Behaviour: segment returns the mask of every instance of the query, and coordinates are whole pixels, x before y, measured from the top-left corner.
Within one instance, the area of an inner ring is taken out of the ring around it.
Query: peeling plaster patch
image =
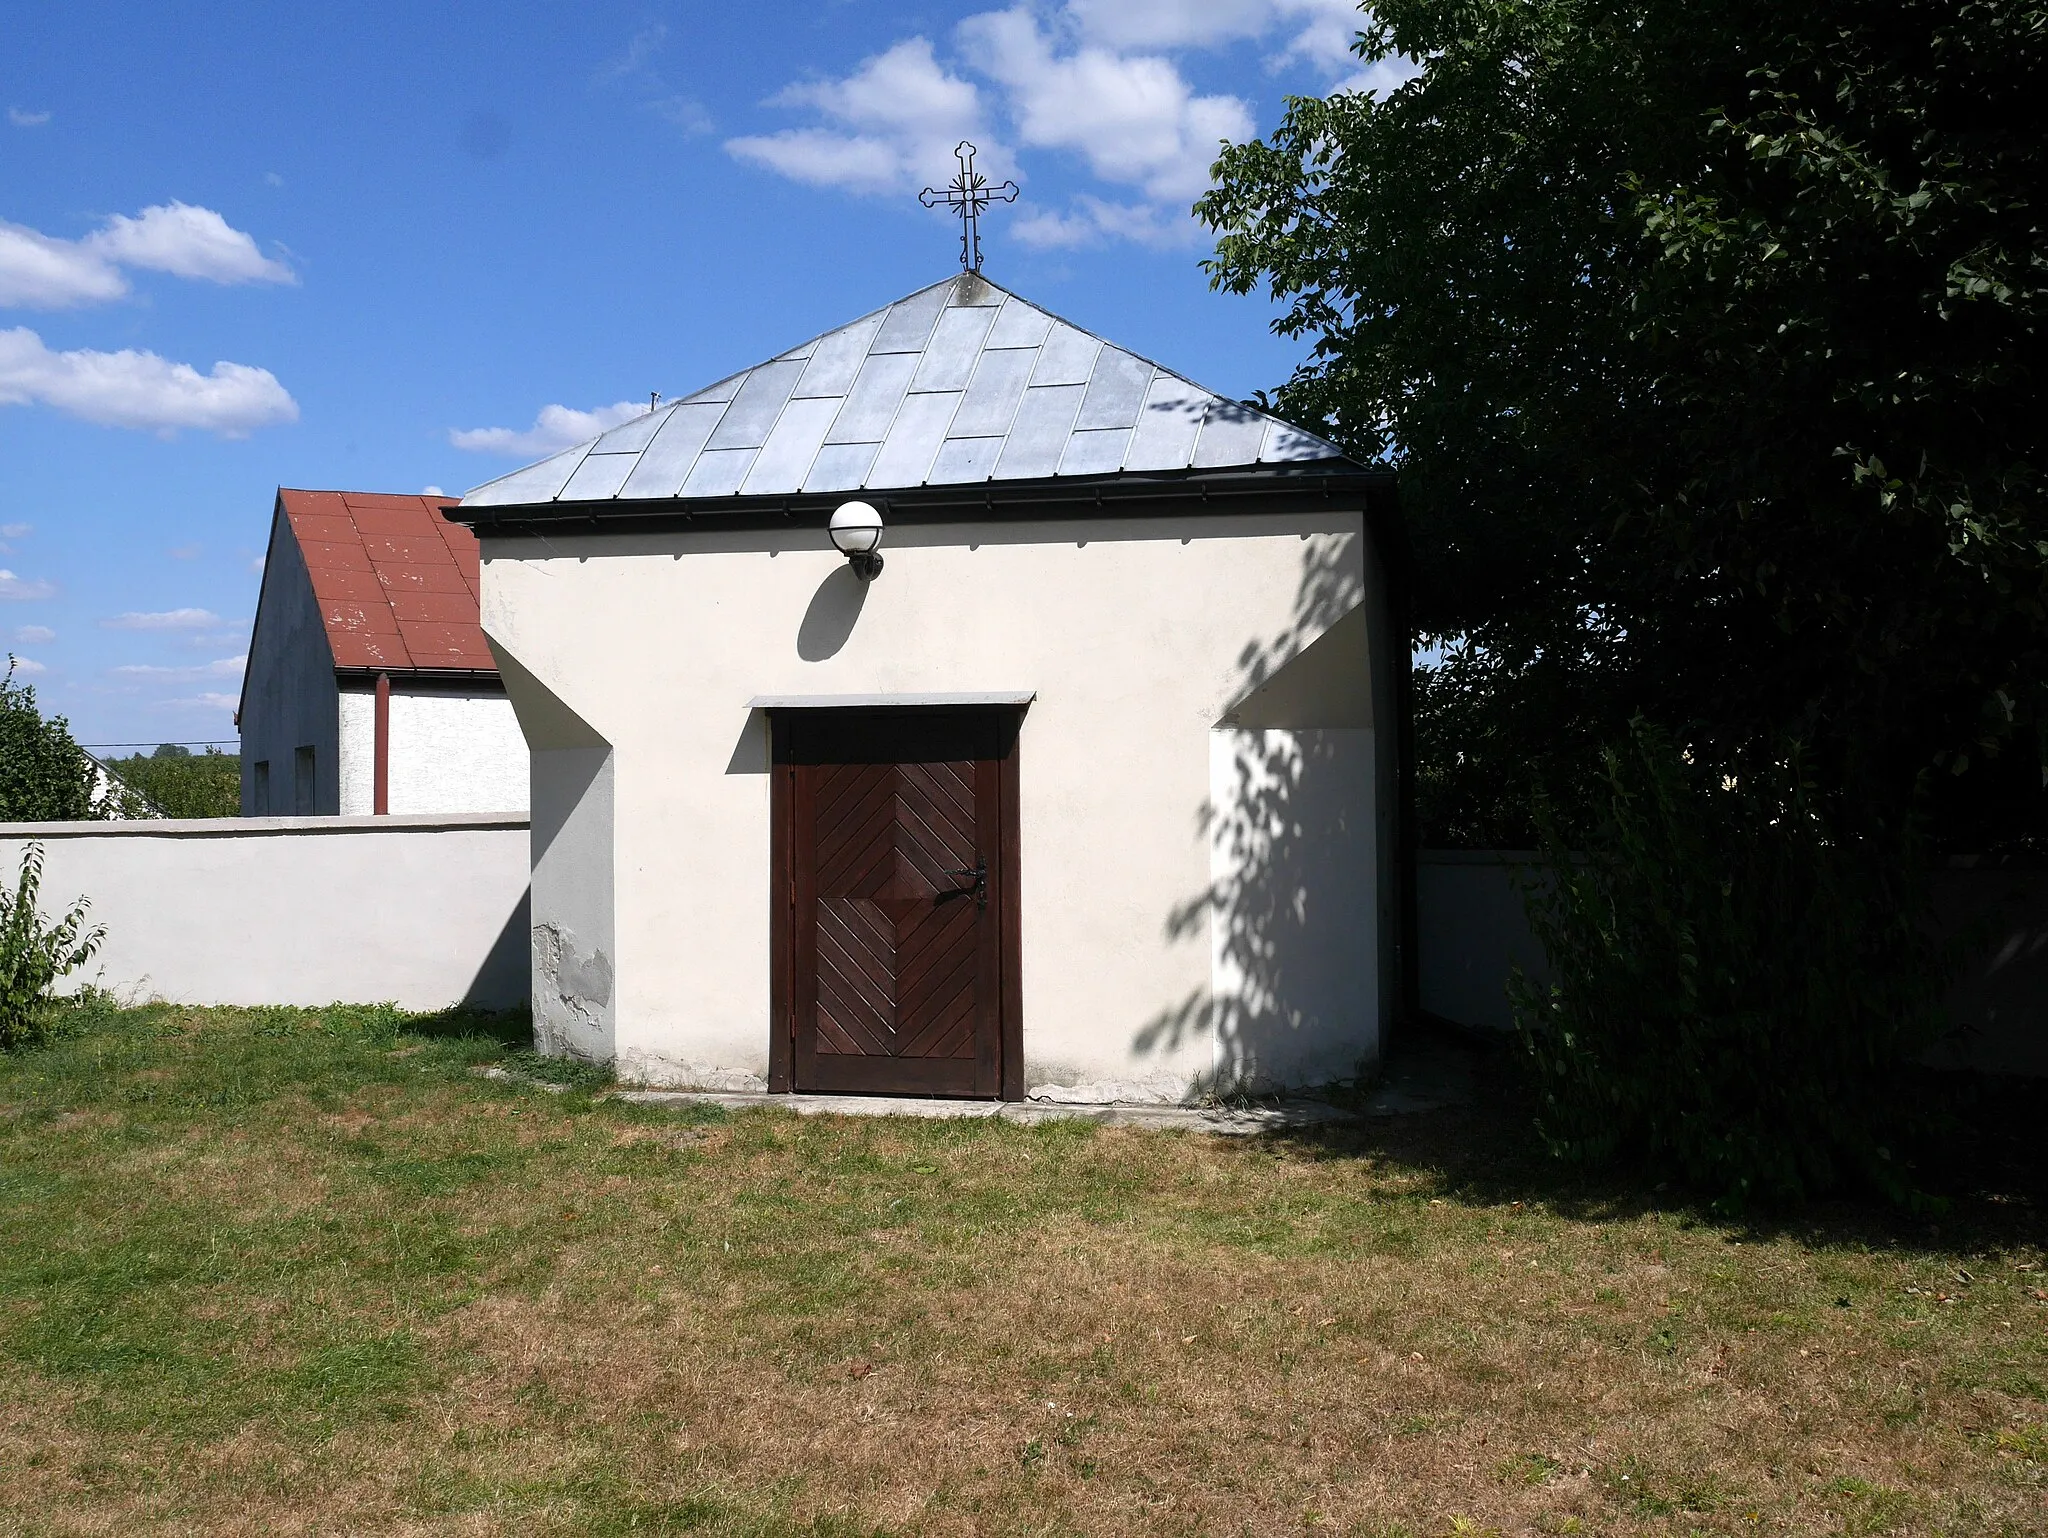
[[[611,961],[600,949],[585,955],[578,950],[573,935],[552,925],[538,925],[531,932],[534,974],[535,1042],[542,1052],[595,1059],[603,1056],[604,1013],[611,1000],[614,979]]]
[[[578,1003],[587,1002],[601,1008],[610,1002],[613,980],[611,965],[608,958],[599,950],[587,958],[576,955],[572,944],[563,946],[557,977],[560,994],[565,1002]]]

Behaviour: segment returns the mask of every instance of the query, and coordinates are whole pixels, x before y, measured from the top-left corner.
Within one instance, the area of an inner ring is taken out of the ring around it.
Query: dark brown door
[[[776,723],[776,863],[786,918],[777,924],[777,1034],[787,1036],[770,1076],[776,1087],[807,1091],[996,1097],[1021,1091],[1021,1062],[1007,1040],[1015,1034],[1015,712],[956,707],[942,710],[801,710],[779,714]]]

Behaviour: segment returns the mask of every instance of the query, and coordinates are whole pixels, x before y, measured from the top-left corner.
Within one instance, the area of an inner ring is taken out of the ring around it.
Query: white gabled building
[[[1390,568],[1391,476],[1353,463],[1327,442],[1133,355],[967,273],[935,285],[467,496],[452,513],[482,541],[482,620],[533,752],[533,1011],[539,1041],[651,1082],[729,1088],[1108,1100],[1179,1100],[1215,1090],[1344,1080],[1373,1064],[1401,999],[1398,746],[1406,650]],[[883,521],[881,563],[843,559],[827,523],[869,503]]]
[[[524,812],[528,803],[528,752],[478,620],[478,544],[467,529],[442,517],[446,498],[284,489],[279,490],[236,723],[240,733],[244,816]]]

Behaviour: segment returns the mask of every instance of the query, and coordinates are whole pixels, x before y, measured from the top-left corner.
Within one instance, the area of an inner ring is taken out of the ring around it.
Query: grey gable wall
[[[297,810],[292,803],[294,754],[298,747],[311,745],[315,753],[315,788],[311,814],[336,815],[340,807],[338,687],[333,662],[317,600],[296,538],[281,512],[275,512],[243,687],[240,725],[243,816],[288,815]],[[267,760],[270,765],[270,805],[261,808],[254,803],[255,764]]]

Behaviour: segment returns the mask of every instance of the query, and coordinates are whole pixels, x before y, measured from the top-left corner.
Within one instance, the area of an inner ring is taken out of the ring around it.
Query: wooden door
[[[1015,712],[960,707],[937,710],[798,710],[779,714],[775,723],[775,865],[777,877],[776,1051],[771,1051],[771,1087],[809,1092],[1022,1097],[1021,1053],[1016,1049],[1015,754],[1018,722]]]

